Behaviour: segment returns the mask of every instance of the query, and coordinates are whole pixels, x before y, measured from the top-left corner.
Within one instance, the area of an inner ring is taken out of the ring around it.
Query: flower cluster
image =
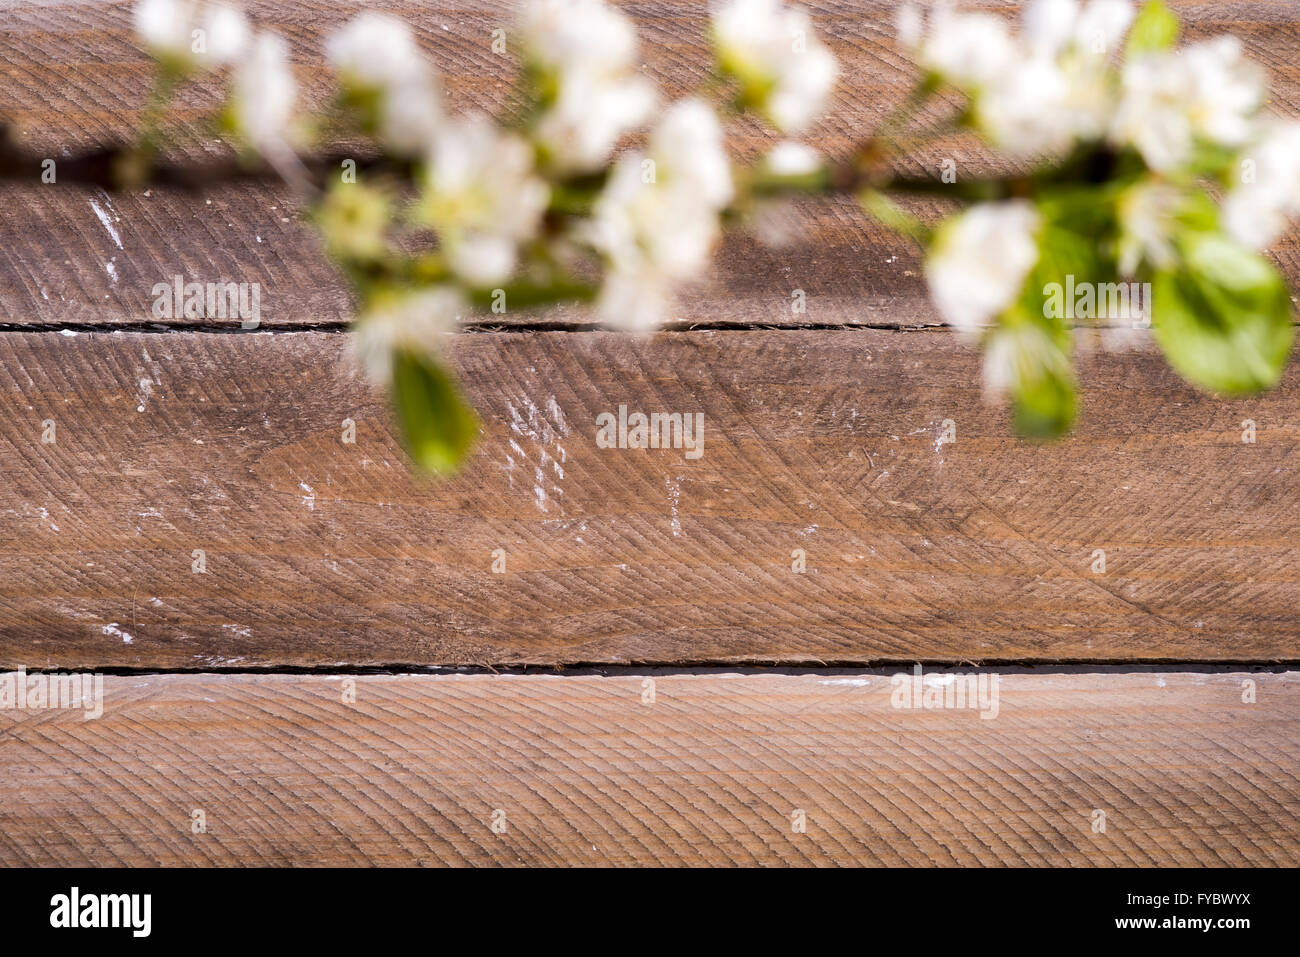
[[[740,184],[807,174],[823,165],[810,146],[784,141],[748,174],[736,177],[725,149],[723,115],[750,109],[782,134],[804,130],[824,108],[837,72],[835,59],[813,33],[807,15],[773,0],[727,0],[712,13],[718,72],[701,93],[670,103],[642,72],[633,21],[603,0],[529,0],[513,30],[503,31],[523,64],[516,90],[502,117],[446,111],[439,78],[406,22],[386,14],[363,12],[327,38],[326,51],[340,90],[326,117],[295,126],[295,87],[285,42],[271,33],[254,34],[241,11],[191,0],[142,0],[136,8],[137,31],[171,85],[201,68],[233,64],[226,128],[288,179],[297,175],[296,129],[325,128],[369,137],[391,171],[319,184],[313,217],[328,250],[353,282],[361,306],[355,342],[367,370],[392,389],[409,445],[419,462],[436,468],[454,460],[469,421],[437,363],[438,342],[464,315],[571,299],[593,301],[598,319],[613,327],[646,333],[671,316],[676,287],[703,275]],[[450,435],[426,426],[439,420],[454,424]],[[206,30],[206,44],[191,41]]]
[[[952,89],[966,98],[957,122],[1007,153],[1037,162],[1033,172],[1019,177],[954,184],[953,196],[985,197],[935,230],[925,264],[933,299],[948,323],[986,341],[986,387],[1012,395],[1023,430],[1055,434],[1068,426],[1075,412],[1068,318],[1047,299],[1047,289],[1069,279],[1107,289],[1126,282],[1150,285],[1149,315],[1115,317],[1151,328],[1173,366],[1198,385],[1222,392],[1248,391],[1273,385],[1287,357],[1292,336],[1289,304],[1281,277],[1256,253],[1276,240],[1300,206],[1300,125],[1265,115],[1266,77],[1230,35],[1177,47],[1178,22],[1160,0],[1153,0],[1136,16],[1129,0],[1030,0],[1017,29],[992,14],[959,12],[942,2],[926,17],[910,3],[898,15],[899,38],[923,66],[922,94]]]
[[[288,48],[280,36],[254,31],[240,10],[213,0],[141,0],[134,12],[139,39],[158,61],[161,98],[197,71],[230,68],[226,129],[307,195],[325,247],[354,285],[359,305],[356,345],[368,371],[392,389],[398,419],[416,462],[438,470],[457,463],[478,429],[438,358],[438,342],[464,317],[566,301],[591,302],[603,324],[646,333],[671,317],[678,288],[703,275],[727,220],[758,226],[795,193],[843,191],[855,194],[866,211],[923,244],[931,297],[947,322],[984,346],[987,391],[1010,396],[1023,434],[1060,434],[1075,417],[1072,308],[1058,309],[1062,283],[1149,285],[1142,316],[1178,372],[1199,385],[1226,392],[1263,388],[1276,381],[1292,340],[1288,289],[1260,252],[1300,210],[1300,125],[1266,115],[1266,78],[1230,36],[1177,47],[1179,23],[1161,0],[1134,9],[1129,0],[1028,0],[1018,25],[984,12],[961,12],[942,0],[926,11],[908,1],[897,12],[898,37],[923,70],[916,88],[895,113],[839,163],[797,140],[827,108],[839,68],[805,12],[776,0],[720,0],[709,15],[714,68],[697,90],[672,102],[642,70],[637,32],[630,18],[603,0],[527,0],[515,28],[493,31],[494,53],[510,45],[522,69],[501,116],[448,111],[436,69],[405,22],[387,14],[364,12],[330,35],[325,48],[339,91],[322,116],[299,117]],[[895,171],[917,141],[956,130],[976,134],[1028,171],[988,178],[948,169],[941,178],[908,179]],[[301,156],[322,146],[321,135],[371,142],[367,167],[309,177]],[[727,122],[745,112],[767,125],[775,141],[756,162],[735,164],[724,147]],[[894,198],[916,190],[967,205],[936,226],[915,219]],[[907,134],[908,123],[933,99],[961,104],[946,126]]]

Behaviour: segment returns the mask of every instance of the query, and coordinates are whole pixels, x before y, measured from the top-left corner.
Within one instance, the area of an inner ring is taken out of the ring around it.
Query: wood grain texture
[[[201,282],[261,282],[268,326],[345,321],[351,311],[347,290],[323,258],[286,191],[269,186],[231,185],[200,197],[163,190],[115,197],[72,187],[35,184],[0,186],[0,322],[35,327],[150,322],[151,286],[178,273]],[[939,322],[925,295],[915,248],[870,222],[850,200],[801,203],[802,229],[785,248],[764,247],[748,235],[734,235],[721,247],[711,279],[682,298],[673,317],[677,324],[918,326]],[[34,7],[10,1],[0,4],[0,112],[19,121],[23,145],[52,157],[129,137],[149,89],[147,62],[131,41],[129,3],[98,0],[60,0]],[[828,114],[806,137],[831,155],[843,155],[903,96],[913,70],[892,42],[894,0],[823,0],[810,6],[816,25],[842,62],[842,79]],[[443,74],[449,110],[496,109],[506,97],[516,58],[490,54],[491,31],[512,24],[515,3],[474,1],[466,3],[383,3],[415,26],[422,47]],[[1175,3],[1193,38],[1233,31],[1274,75],[1272,110],[1300,116],[1300,9],[1292,2],[1182,3]],[[623,5],[642,29],[645,72],[672,98],[697,87],[708,65],[705,0],[656,0]],[[305,102],[319,104],[327,97],[331,79],[322,61],[324,37],[363,5],[294,0],[248,4],[254,21],[283,33],[292,46]],[[201,122],[219,101],[218,83],[212,78],[194,82],[181,93],[173,119],[182,154],[224,149]],[[941,157],[955,159],[962,171],[996,168],[988,152],[959,138],[912,158],[910,172],[937,171]],[[735,154],[752,157],[773,139],[753,123],[740,123],[728,135]],[[1294,286],[1300,286],[1300,251],[1293,233],[1272,253]],[[569,324],[590,322],[589,312],[560,307],[528,320]],[[807,313],[791,315],[792,290],[803,289],[813,302]],[[981,5],[1014,14],[1014,2]]]
[[[1300,586],[1297,451],[1300,381],[1294,367],[1275,392],[1227,402],[1183,386],[1152,351],[1083,354],[1084,413],[1070,440],[1045,447],[1014,439],[1002,411],[980,402],[977,354],[945,331],[747,331],[664,333],[643,341],[614,333],[543,332],[460,335],[449,349],[485,430],[462,475],[434,483],[411,480],[382,402],[348,361],[346,336],[330,334],[0,334],[0,664],[12,666],[234,667],[335,664],[570,664],[591,662],[1300,660]],[[596,416],[619,409],[704,414],[704,457],[690,461],[682,449],[598,449]],[[357,421],[356,444],[341,442],[344,418]],[[1243,420],[1256,422],[1257,442],[1242,444]],[[41,444],[44,421],[56,422],[56,444]],[[193,549],[205,551],[206,573],[192,572]],[[506,552],[506,573],[491,572],[495,549]],[[806,573],[792,571],[794,550],[806,553]],[[1105,574],[1093,572],[1097,548],[1106,551]],[[956,427],[956,444],[943,441],[945,419]]]
[[[343,704],[343,678],[164,676],[105,678],[103,718],[86,721],[75,711],[0,712],[0,865],[730,865],[1293,866],[1300,862],[1300,751],[1293,720],[1300,703],[1300,674],[1000,675],[998,715],[987,721],[972,710],[896,710],[890,706],[890,677],[682,676],[655,678],[654,704],[644,704],[642,677],[357,677],[354,704]],[[207,833],[191,833],[192,811],[202,810]],[[1256,704],[1241,702],[1246,679],[1256,682]],[[805,811],[806,833],[792,833],[794,810]],[[505,834],[489,829],[495,810],[505,812]],[[1105,814],[1105,832],[1092,832],[1095,811]]]

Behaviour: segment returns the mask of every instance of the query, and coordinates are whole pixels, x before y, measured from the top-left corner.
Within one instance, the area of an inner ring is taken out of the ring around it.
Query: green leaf
[[[1077,417],[1078,405],[1074,381],[1067,364],[1052,363],[1037,367],[1034,374],[1027,375],[1012,392],[1015,430],[1023,437],[1043,439],[1059,437],[1068,431]]]
[[[1077,416],[1078,406],[1074,374],[1067,349],[1052,337],[1052,332],[1017,309],[1004,316],[1002,326],[992,333],[986,343],[988,352],[985,363],[986,386],[998,391],[1007,390],[1012,401],[1014,427],[1022,437],[1044,439],[1058,437],[1068,431]]]
[[[1180,244],[1184,262],[1180,269],[1157,272],[1153,277],[1151,298],[1155,337],[1171,365],[1187,380],[1198,386],[1223,394],[1250,393],[1275,386],[1288,359],[1294,335],[1287,284],[1266,259],[1219,234],[1191,234]]]
[[[1150,0],[1142,8],[1134,22],[1127,42],[1125,54],[1126,59],[1172,49],[1179,35],[1179,20],[1162,0]]]
[[[392,360],[392,394],[397,419],[409,454],[418,467],[426,471],[445,474],[455,471],[476,439],[479,431],[479,422],[474,412],[463,401],[450,375],[442,366],[409,350],[399,349],[394,352]]]

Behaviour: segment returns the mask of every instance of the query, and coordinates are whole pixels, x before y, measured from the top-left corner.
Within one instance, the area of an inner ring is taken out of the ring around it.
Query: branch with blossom
[[[242,174],[268,169],[300,191],[329,254],[350,281],[358,303],[355,348],[373,378],[388,387],[413,461],[434,472],[453,469],[472,445],[479,428],[441,357],[440,342],[470,315],[561,302],[589,302],[603,324],[636,333],[651,332],[671,312],[675,288],[703,274],[725,225],[744,224],[772,203],[797,194],[850,193],[869,214],[921,245],[931,297],[943,318],[984,350],[986,394],[1009,399],[1021,434],[1052,437],[1068,430],[1078,412],[1072,350],[1075,323],[1097,313],[1059,300],[1066,280],[1096,289],[1138,282],[1151,290],[1142,318],[1175,370],[1197,386],[1223,393],[1253,392],[1276,384],[1293,339],[1289,289],[1262,253],[1300,210],[1300,126],[1265,114],[1266,78],[1230,35],[1178,48],[1179,23],[1161,0],[1134,9],[1128,0],[1031,0],[1018,27],[990,14],[904,4],[898,11],[898,39],[921,67],[921,77],[895,113],[847,157],[833,161],[795,138],[822,114],[839,69],[805,13],[775,0],[725,0],[710,16],[714,69],[698,93],[670,104],[636,68],[639,41],[630,19],[600,0],[528,0],[513,39],[523,57],[514,95],[502,115],[445,115],[436,69],[420,53],[408,26],[392,16],[364,12],[331,36],[326,49],[339,89],[325,116],[302,115],[284,40],[253,28],[237,8],[200,0],[144,0],[136,7],[136,33],[156,62],[156,85],[136,142],[72,166],[87,178],[120,186],[187,179],[183,169],[159,165],[169,99],[200,70],[229,70],[229,95],[218,122],[244,148]],[[972,133],[1028,170],[1008,177],[896,176],[897,160],[952,129]],[[762,119],[778,141],[752,164],[735,163],[724,148],[726,125],[745,112]],[[320,158],[325,134],[367,138],[376,158],[361,164]],[[959,208],[937,225],[915,219],[901,201],[916,193],[946,198]],[[914,118],[935,99],[959,105],[946,127],[916,131]],[[15,176],[25,163],[4,152],[0,174]],[[640,148],[620,148],[653,118]]]

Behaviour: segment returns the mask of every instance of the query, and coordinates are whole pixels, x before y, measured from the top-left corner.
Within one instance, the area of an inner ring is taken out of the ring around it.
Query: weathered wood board
[[[0,333],[0,665],[36,667],[272,667],[284,665],[576,664],[585,662],[1300,661],[1300,521],[1296,447],[1300,416],[1300,375],[1294,367],[1273,393],[1229,402],[1185,387],[1154,352],[1095,352],[1083,357],[1084,417],[1068,441],[1042,446],[1015,440],[1002,412],[980,402],[977,354],[947,332],[858,330],[668,332],[645,340],[594,331],[459,335],[449,347],[485,429],[462,475],[434,483],[410,478],[382,399],[352,366],[342,334]],[[598,448],[597,418],[620,409],[704,415],[702,457],[683,449]],[[356,421],[356,444],[342,442],[347,418]],[[1242,442],[1245,420],[1256,423],[1255,443]]]
[[[354,704],[344,704],[345,679],[298,676],[158,676],[106,678],[101,719],[86,721],[75,710],[0,715],[0,865],[674,864],[1175,866],[1192,864],[1293,866],[1300,862],[1300,745],[1295,734],[1300,675],[1278,674],[1000,675],[997,716],[983,720],[975,710],[895,710],[888,676],[709,676],[633,677],[357,677]],[[1256,703],[1242,702],[1247,680],[1256,683]]]
[[[485,432],[463,474],[434,484],[409,476],[384,403],[347,358],[348,296],[285,189],[248,184],[116,195],[60,184],[0,183],[0,667],[167,670],[326,668],[337,674],[129,674],[104,678],[104,716],[0,709],[0,865],[693,864],[1300,865],[1300,677],[1294,672],[1192,673],[1179,662],[1300,663],[1299,373],[1266,396],[1228,401],[1192,391],[1134,334],[1114,329],[1082,351],[1085,414],[1069,441],[1040,447],[1013,439],[1001,412],[981,403],[976,351],[935,325],[914,251],[843,200],[801,202],[804,230],[779,249],[736,235],[722,246],[711,279],[681,299],[671,332],[640,340],[594,331],[580,309],[495,317],[447,343]],[[131,40],[129,2],[0,0],[0,113],[31,152],[56,158],[129,136],[149,86],[146,62]],[[886,673],[691,675],[659,670],[609,677],[353,675],[365,666],[915,662],[1119,662],[1134,673],[1002,674],[996,719],[968,710],[896,710]],[[844,67],[832,110],[807,139],[840,156],[902,97],[911,69],[892,43],[892,0],[818,0],[811,13]],[[489,53],[491,30],[511,23],[513,2],[384,3],[406,18],[442,74],[450,110],[493,109],[505,100],[515,59]],[[1194,38],[1231,30],[1273,73],[1273,110],[1300,116],[1300,10],[1293,2],[1174,2]],[[689,93],[707,69],[705,0],[624,3],[643,31],[646,72],[673,98]],[[151,289],[174,277],[261,284],[261,332],[227,334],[220,321],[155,320]],[[295,0],[247,4],[253,19],[287,36],[307,101],[328,95],[322,38],[362,5]],[[704,414],[704,452],[598,448],[597,416],[628,411]],[[172,116],[183,156],[224,151],[201,122],[218,98],[210,78],[185,87]],[[987,152],[955,139],[911,159],[910,171],[989,166]],[[737,154],[752,157],[773,139],[747,123],[730,132]],[[1293,286],[1300,285],[1300,246],[1293,235],[1272,252]]]

